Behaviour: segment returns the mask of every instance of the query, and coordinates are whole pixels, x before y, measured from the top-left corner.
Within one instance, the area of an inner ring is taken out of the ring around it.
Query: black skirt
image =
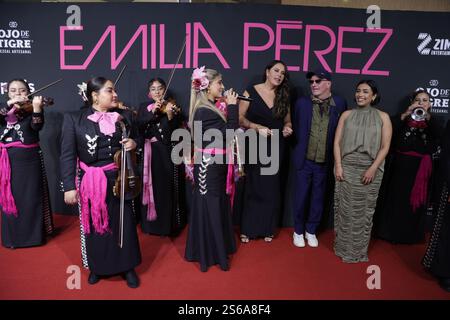
[[[112,275],[127,271],[136,267],[141,263],[141,255],[137,233],[136,222],[133,213],[131,201],[125,201],[123,236],[123,247],[119,248],[119,224],[120,202],[119,198],[114,196],[113,191],[114,182],[117,176],[117,171],[109,171],[104,173],[108,179],[106,202],[108,210],[110,232],[101,235],[95,232],[93,225],[90,226],[90,234],[85,234],[82,229],[82,251],[84,263],[92,272],[98,275]]]
[[[44,244],[46,239],[46,235],[52,233],[53,227],[47,182],[43,160],[42,153],[39,147],[33,148],[11,148],[7,150],[11,168],[11,191],[14,198],[18,213],[17,217],[3,213],[1,215],[2,219],[1,223],[2,245],[6,247],[12,248],[36,246]]]
[[[140,212],[141,228],[144,233],[166,236],[176,235],[183,229],[186,223],[185,212],[182,197],[184,197],[183,180],[184,175],[181,171],[181,167],[174,165],[171,159],[171,148],[159,141],[152,143],[152,178],[153,192],[157,217],[156,221],[147,221],[147,205],[141,205]]]
[[[232,219],[230,209],[230,199],[226,192],[226,182],[227,166],[223,164],[214,164],[206,159],[210,159],[210,155],[204,155],[201,165],[195,165],[194,170],[195,183],[192,207],[189,222],[189,228],[185,254],[185,258],[189,261],[196,261],[200,262],[201,271],[205,272],[212,265],[219,264],[222,270],[228,270],[229,266],[228,255],[233,254],[236,250],[236,244],[232,224]]]
[[[426,208],[425,204],[413,212],[410,202],[411,189],[413,189],[417,173],[422,158],[396,153],[395,153],[386,169],[380,189],[380,196],[377,202],[377,209],[374,217],[375,231],[376,236],[393,243],[411,244],[423,242],[425,233]]]

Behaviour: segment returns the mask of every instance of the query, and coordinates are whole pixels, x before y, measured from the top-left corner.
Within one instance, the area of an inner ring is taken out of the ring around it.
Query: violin
[[[136,117],[137,115],[137,111],[125,105],[124,102],[120,101],[118,101],[118,108],[124,110],[128,110],[132,112]]]
[[[135,150],[130,151],[126,151],[123,143],[121,150],[116,151],[114,157],[114,161],[118,168],[120,168],[115,183],[113,187],[113,194],[117,197],[126,200],[130,200],[136,198],[139,194],[141,190],[141,184],[140,177],[135,174],[134,169],[136,165],[136,154]],[[121,120],[120,124],[122,128],[122,140],[128,138],[125,125]]]
[[[167,99],[169,100],[163,100],[161,106],[158,110],[157,112],[163,114],[167,114],[167,107],[170,102],[172,104],[176,107],[172,109],[174,114],[178,114],[181,110],[180,108],[176,106],[176,102],[175,99],[171,98]]]
[[[20,108],[16,109],[15,113],[23,115],[28,114],[33,112],[33,105],[32,100],[27,100],[27,101],[16,103],[14,103],[20,106]],[[54,99],[49,97],[42,97],[42,107],[55,104],[54,103]]]

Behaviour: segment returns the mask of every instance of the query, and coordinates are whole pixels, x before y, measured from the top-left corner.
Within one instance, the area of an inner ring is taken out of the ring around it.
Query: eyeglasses
[[[164,89],[164,87],[150,87],[150,91],[153,92],[163,91]]]
[[[309,80],[309,82],[311,85],[315,83],[318,84],[319,84],[323,81],[329,81],[326,79],[319,79],[315,80]]]

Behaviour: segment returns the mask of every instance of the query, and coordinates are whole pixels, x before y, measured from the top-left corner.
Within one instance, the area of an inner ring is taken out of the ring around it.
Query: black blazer
[[[86,118],[95,112],[90,106],[89,108],[84,108],[78,111],[65,114],[62,128],[61,145],[61,155],[60,160],[62,181],[65,191],[76,189],[75,182],[76,168],[77,158],[81,161],[88,165],[98,161],[98,149],[95,136],[99,136],[100,133],[98,124]],[[128,133],[130,138],[134,138],[136,132],[134,126],[134,117],[131,111],[119,109],[113,109],[117,112],[122,115]]]

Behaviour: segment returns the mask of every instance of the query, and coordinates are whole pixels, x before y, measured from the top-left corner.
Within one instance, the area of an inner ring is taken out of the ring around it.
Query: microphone
[[[238,100],[242,100],[250,102],[254,100],[253,99],[249,97],[244,96],[240,94],[238,94],[237,98]],[[224,97],[228,97],[227,96],[229,92],[230,91],[225,91],[223,94]]]

